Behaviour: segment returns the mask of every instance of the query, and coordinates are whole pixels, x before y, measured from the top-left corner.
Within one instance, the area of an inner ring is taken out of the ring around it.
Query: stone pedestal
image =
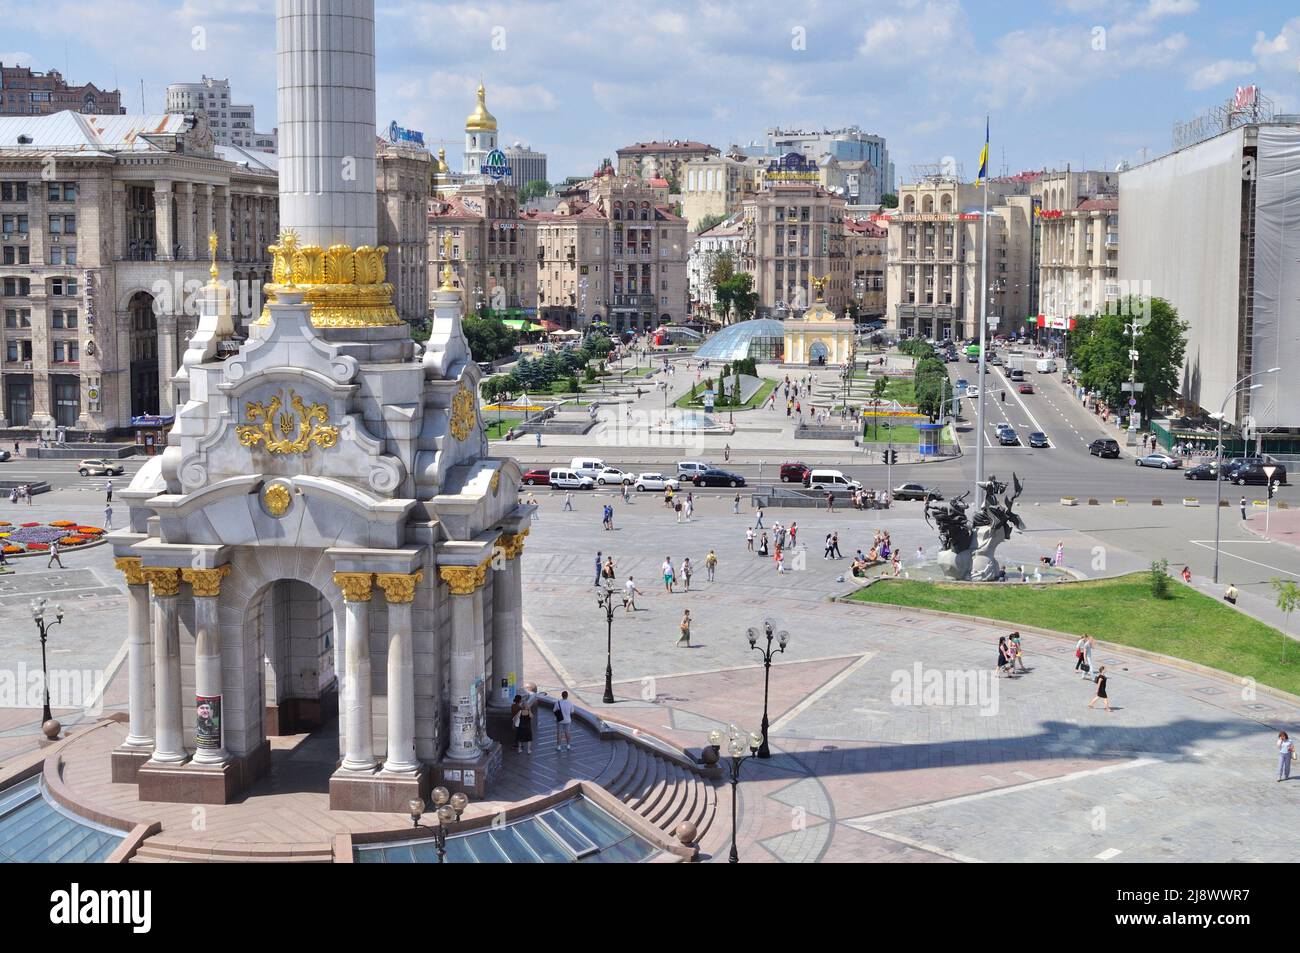
[[[484,798],[490,785],[500,773],[503,765],[502,745],[494,740],[473,761],[445,761],[433,767],[433,773],[437,784],[445,787],[453,793],[461,790],[473,800]]]
[[[221,764],[205,765],[192,762],[180,765],[168,765],[149,762],[139,766],[136,777],[139,800],[169,803],[226,804],[237,799],[242,793],[270,770],[270,743],[264,742],[247,757],[232,757]],[[115,756],[114,771],[118,767]]]
[[[114,750],[111,755],[111,780],[115,783],[137,783],[137,776],[140,768],[148,762],[153,751],[148,748],[136,748],[124,745]]]
[[[420,766],[417,770],[398,774],[381,771],[365,774],[340,769],[331,776],[329,786],[331,810],[375,812],[407,814],[409,801],[414,798],[427,800],[432,787],[430,771],[427,766]]]

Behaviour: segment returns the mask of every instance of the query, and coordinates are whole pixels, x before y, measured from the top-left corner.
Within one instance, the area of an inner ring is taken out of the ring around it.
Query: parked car
[[[892,491],[892,497],[895,501],[914,500],[942,500],[943,496],[938,490],[925,487],[918,483],[904,483]]]
[[[1031,448],[1050,448],[1050,443],[1046,435],[1041,432],[1034,432],[1029,434],[1028,439],[1028,443]]]
[[[745,480],[743,476],[723,470],[710,468],[696,474],[692,479],[693,484],[698,487],[713,486],[725,486],[735,488],[745,486]]]
[[[792,482],[803,483],[811,471],[807,465],[801,462],[788,462],[782,464],[780,468],[780,478],[781,482],[791,483]]]
[[[1091,442],[1087,452],[1100,458],[1118,458],[1120,455],[1120,450],[1118,442],[1114,439],[1110,438],[1099,438]]]
[[[613,467],[606,467],[598,473],[595,478],[597,485],[604,486],[610,484],[633,484],[636,478],[635,474]]]
[[[570,489],[589,490],[595,488],[595,481],[589,477],[580,474],[574,470],[566,468],[552,468],[549,472],[549,485],[556,489]]]
[[[79,463],[78,471],[81,476],[116,476],[121,475],[126,471],[122,464],[100,459],[84,459]]]
[[[1206,462],[1187,469],[1184,473],[1184,478],[1192,480],[1214,480],[1216,476],[1217,465],[1213,462]]]
[[[634,486],[638,492],[651,491],[662,491],[666,489],[671,489],[675,492],[680,489],[680,480],[668,477],[661,473],[641,473],[635,481]]]
[[[836,490],[855,491],[861,488],[861,483],[845,476],[841,471],[830,469],[817,469],[811,470],[805,483],[809,489],[820,490],[831,489]]]
[[[1240,485],[1252,484],[1257,485],[1267,485],[1271,482],[1280,485],[1285,485],[1287,476],[1285,467],[1280,464],[1264,464],[1252,462],[1241,464],[1230,470],[1225,469],[1225,477],[1233,483]],[[1271,478],[1265,473],[1264,466],[1270,466],[1273,470]]]
[[[680,461],[677,466],[677,478],[691,480],[697,475],[706,471],[712,468],[708,462],[702,461]]]
[[[535,469],[525,472],[522,476],[522,484],[530,486],[535,486],[539,485],[544,486],[549,485],[550,477],[548,469]]]
[[[1018,392],[1022,394],[1032,394],[1035,392],[1033,383],[1024,382],[1018,385]]]
[[[1180,468],[1182,464],[1181,460],[1161,452],[1157,452],[1138,457],[1135,462],[1138,467],[1157,467],[1163,469],[1173,469]]]

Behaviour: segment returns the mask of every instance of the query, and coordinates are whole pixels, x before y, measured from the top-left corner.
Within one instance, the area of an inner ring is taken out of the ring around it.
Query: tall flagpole
[[[981,485],[985,480],[984,460],[985,426],[987,307],[988,303],[987,288],[988,261],[987,254],[988,224],[988,194],[989,178],[986,162],[983,169],[983,205],[981,251],[979,353],[975,492],[973,496],[974,506],[978,509],[983,500]],[[988,127],[986,118],[986,156],[988,148]]]

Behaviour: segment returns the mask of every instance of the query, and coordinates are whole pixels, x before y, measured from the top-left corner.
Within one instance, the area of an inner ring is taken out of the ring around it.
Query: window
[[[30,249],[26,246],[4,246],[3,251],[3,264],[7,265],[24,264],[30,264]]]
[[[30,281],[26,278],[7,277],[3,279],[3,292],[4,296],[9,297],[19,296],[24,297],[30,295]]]
[[[28,226],[29,224],[27,215],[5,215],[0,217],[0,226],[5,234],[11,234],[15,233],[26,234],[29,230]]]
[[[70,182],[49,182],[47,185],[47,199],[51,202],[70,202],[76,200],[77,190],[76,183]]]
[[[7,342],[6,347],[6,360],[11,361],[32,361],[32,344],[31,340],[12,340]]]
[[[51,279],[51,296],[77,296],[77,278],[55,278]]]
[[[8,182],[0,183],[0,202],[28,202],[28,183],[24,181],[22,182]]]
[[[11,309],[5,309],[4,322],[4,327],[8,329],[30,328],[30,309]]]
[[[52,327],[55,329],[61,329],[72,330],[78,328],[78,313],[75,309],[71,310],[67,309],[56,309],[52,311]]]

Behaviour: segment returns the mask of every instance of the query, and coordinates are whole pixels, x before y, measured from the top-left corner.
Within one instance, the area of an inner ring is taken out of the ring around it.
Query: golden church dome
[[[481,82],[477,90],[477,105],[475,111],[468,116],[466,123],[466,131],[497,131],[497,122],[494,116],[487,110],[485,102],[485,88]]]

